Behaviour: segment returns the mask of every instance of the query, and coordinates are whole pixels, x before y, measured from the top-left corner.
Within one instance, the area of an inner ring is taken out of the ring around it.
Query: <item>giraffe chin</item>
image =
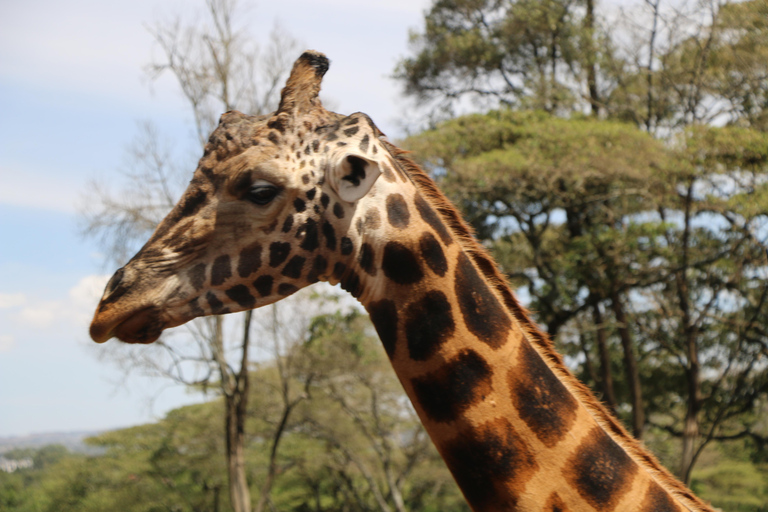
[[[113,330],[115,337],[126,343],[134,343],[147,344],[152,343],[157,340],[167,325],[162,321],[159,308],[153,307],[149,307],[135,313],[117,326]]]
[[[100,325],[92,324],[91,333],[93,339],[98,342],[103,342],[113,337],[115,337],[124,342],[135,344],[149,344],[155,342],[159,337],[164,329],[168,327],[161,317],[161,312],[159,308],[151,306],[134,313],[118,324],[107,331],[106,329],[99,329]]]

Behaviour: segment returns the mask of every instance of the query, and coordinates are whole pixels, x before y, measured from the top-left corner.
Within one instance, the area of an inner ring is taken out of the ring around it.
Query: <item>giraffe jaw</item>
[[[115,336],[125,343],[134,343],[149,344],[157,340],[164,329],[171,326],[162,318],[160,309],[154,306],[149,306],[134,312],[116,317],[104,319],[98,318],[98,313],[91,323],[90,334],[93,340],[98,343],[103,343]]]

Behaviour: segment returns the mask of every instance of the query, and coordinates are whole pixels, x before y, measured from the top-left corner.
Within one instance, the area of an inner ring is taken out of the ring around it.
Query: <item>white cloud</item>
[[[53,325],[54,321],[59,320],[64,320],[67,316],[65,311],[64,304],[59,301],[45,301],[29,307],[25,307],[19,314],[19,318],[26,324],[31,327],[44,329]]]
[[[71,300],[71,305],[78,318],[78,322],[89,322],[93,315],[94,310],[98,303],[104,291],[106,285],[111,276],[105,275],[90,275],[81,279],[74,287],[69,290],[69,296]]]
[[[88,324],[110,276],[100,275],[90,275],[83,278],[67,292],[68,298],[63,300],[44,301],[34,302],[20,311],[18,317],[23,323],[30,327],[40,329],[47,329],[62,323],[75,326],[79,328]]]
[[[0,309],[12,308],[24,305],[26,302],[26,296],[23,294],[12,294],[0,293]]]
[[[14,344],[14,338],[9,335],[0,335],[0,353],[9,351],[13,348]]]

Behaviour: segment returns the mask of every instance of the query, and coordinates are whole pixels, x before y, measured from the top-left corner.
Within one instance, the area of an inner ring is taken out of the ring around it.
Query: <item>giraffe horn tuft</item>
[[[295,62],[286,84],[281,93],[280,105],[276,114],[287,114],[291,116],[296,116],[316,108],[323,108],[318,97],[323,76],[329,68],[330,60],[323,54],[313,50],[307,50]]]

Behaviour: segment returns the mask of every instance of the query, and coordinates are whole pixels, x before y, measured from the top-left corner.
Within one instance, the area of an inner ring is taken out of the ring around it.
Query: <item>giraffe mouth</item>
[[[98,318],[94,318],[90,330],[91,338],[98,343],[102,343],[114,337],[126,343],[150,344],[157,340],[162,332],[167,326],[161,315],[161,310],[155,306],[150,306],[123,316],[100,322]]]

